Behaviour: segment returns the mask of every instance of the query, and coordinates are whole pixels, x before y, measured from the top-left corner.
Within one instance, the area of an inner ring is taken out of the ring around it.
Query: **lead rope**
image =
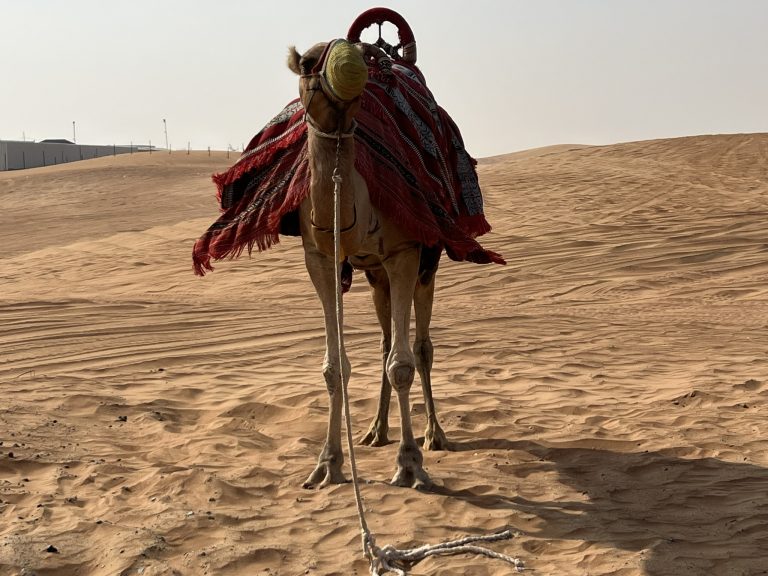
[[[399,576],[406,576],[409,568],[429,556],[471,553],[501,560],[513,565],[518,572],[522,572],[525,564],[521,560],[471,543],[480,541],[489,542],[508,539],[514,536],[510,530],[486,536],[468,536],[464,538],[435,545],[427,545],[413,549],[400,550],[391,545],[380,547],[376,545],[374,536],[367,526],[359,485],[353,441],[347,382],[344,371],[343,303],[341,279],[341,266],[342,258],[340,240],[341,233],[340,200],[342,177],[340,171],[342,132],[340,127],[338,131],[335,166],[332,177],[334,184],[334,246],[336,286],[335,295],[339,362],[348,448],[355,498],[361,531],[363,550],[370,563],[370,576],[382,576],[390,571]]]
[[[334,184],[334,223],[335,295],[339,366],[342,389],[347,440],[354,491],[358,515],[362,533],[362,542],[365,555],[372,561],[375,545],[373,536],[367,525],[359,486],[352,434],[347,382],[344,371],[344,364],[343,303],[341,279],[341,253],[340,238],[341,218],[340,199],[342,179],[340,172],[340,163],[342,136],[341,128],[339,126],[337,141],[335,165],[332,177]]]

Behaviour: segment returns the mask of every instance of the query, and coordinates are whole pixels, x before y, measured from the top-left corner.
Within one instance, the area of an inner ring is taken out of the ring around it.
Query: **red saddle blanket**
[[[506,263],[499,254],[485,249],[474,239],[491,229],[483,213],[482,197],[475,168],[476,162],[466,151],[459,130],[448,114],[436,103],[417,67],[393,64],[390,75],[371,69],[367,86],[362,96],[355,139],[356,151],[355,166],[367,183],[372,204],[407,233],[427,246],[443,245],[451,259],[483,263]],[[278,242],[280,234],[299,235],[297,208],[309,195],[309,171],[307,153],[307,131],[302,104],[294,99],[253,138],[238,161],[227,171],[213,176],[223,213],[194,244],[193,255],[195,272],[200,275],[212,269],[211,260],[240,256],[243,250],[264,250]]]

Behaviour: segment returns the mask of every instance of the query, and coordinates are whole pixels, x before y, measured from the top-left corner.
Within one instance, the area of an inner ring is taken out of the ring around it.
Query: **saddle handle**
[[[369,9],[358,16],[350,27],[347,36],[347,40],[352,43],[360,43],[361,32],[375,23],[379,26],[379,39],[373,44],[382,49],[394,60],[399,60],[411,64],[416,64],[417,55],[416,42],[411,28],[402,16],[393,10],[381,7]],[[398,33],[399,45],[393,46],[384,41],[381,35],[381,27],[384,22],[388,22],[396,26]],[[398,52],[402,49],[402,55]]]

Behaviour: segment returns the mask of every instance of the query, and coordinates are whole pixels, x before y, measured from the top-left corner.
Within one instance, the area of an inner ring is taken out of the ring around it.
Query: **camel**
[[[448,447],[446,437],[439,424],[432,395],[430,375],[433,362],[433,347],[429,330],[432,313],[436,273],[443,248],[439,245],[427,247],[406,234],[371,204],[366,182],[354,166],[355,150],[355,116],[360,107],[359,100],[365,81],[358,87],[330,86],[325,77],[313,71],[328,45],[321,42],[302,54],[290,48],[288,67],[299,76],[299,96],[306,113],[310,192],[299,208],[300,233],[304,250],[306,267],[322,306],[325,320],[326,352],[322,371],[330,398],[330,413],[325,444],[319,456],[317,465],[303,485],[308,489],[347,482],[341,468],[344,460],[341,440],[342,396],[340,366],[344,367],[344,378],[349,379],[350,364],[346,355],[339,357],[337,327],[335,317],[335,276],[333,243],[334,191],[333,173],[337,163],[342,178],[340,202],[342,232],[340,241],[343,254],[354,268],[365,271],[381,330],[382,374],[377,414],[360,443],[372,446],[388,444],[388,415],[392,388],[398,397],[402,432],[397,457],[397,469],[391,481],[393,485],[420,489],[430,486],[430,478],[423,468],[423,456],[414,436],[411,419],[409,396],[415,373],[419,373],[426,407],[427,423],[423,447],[430,450],[442,450]],[[346,62],[352,74],[368,74],[361,47],[353,46],[359,53],[359,62]],[[415,316],[415,339],[410,347],[410,317],[412,303]],[[352,54],[347,43],[346,58]],[[357,82],[353,77],[348,84]]]

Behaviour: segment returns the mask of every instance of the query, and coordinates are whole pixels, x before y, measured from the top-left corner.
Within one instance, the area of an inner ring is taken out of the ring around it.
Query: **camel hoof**
[[[363,436],[359,442],[360,445],[375,447],[381,447],[389,444],[388,435],[387,431],[379,428],[374,425],[372,425],[368,432]]]
[[[413,442],[401,444],[397,458],[397,471],[392,479],[391,484],[395,486],[414,488],[420,490],[425,490],[431,486],[431,481],[428,475],[423,468],[423,457],[417,445]]]
[[[305,489],[324,488],[332,484],[343,484],[348,482],[341,470],[340,466],[335,466],[331,463],[325,462],[321,462],[310,475],[306,481],[301,485]]]
[[[438,451],[442,451],[449,450],[449,444],[446,436],[443,430],[439,426],[433,429],[427,429],[424,439],[423,446],[423,450]]]
[[[390,485],[401,487],[411,488],[422,491],[428,490],[432,485],[431,480],[426,472],[421,468],[407,468],[399,467],[392,480]]]

